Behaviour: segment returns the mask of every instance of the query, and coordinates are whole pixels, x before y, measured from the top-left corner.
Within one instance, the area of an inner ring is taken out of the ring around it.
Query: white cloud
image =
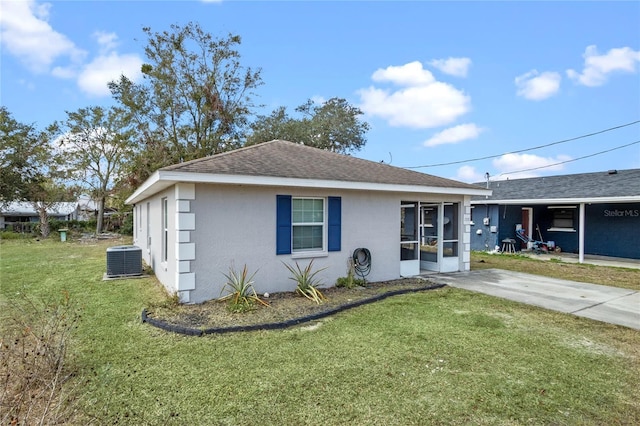
[[[429,66],[430,65],[438,69],[444,73],[455,76],[460,77],[466,77],[471,63],[471,59],[467,58],[455,58],[451,57],[446,59],[436,59],[429,62]]]
[[[505,154],[493,160],[492,165],[500,172],[500,176],[495,179],[517,178],[521,178],[538,176],[542,173],[551,172],[556,172],[560,171],[564,168],[564,164],[556,164],[570,160],[572,157],[565,155],[559,155],[555,157],[542,157],[531,154]],[[518,173],[513,173],[520,171],[528,170],[526,172]]]
[[[51,74],[56,77],[64,79],[71,79],[76,77],[78,72],[77,67],[73,66],[64,67],[60,66],[56,66],[58,67],[54,67],[51,71]]]
[[[385,119],[391,126],[404,126],[414,128],[431,128],[450,124],[470,110],[470,97],[449,84],[436,81],[430,71],[424,69],[421,63],[416,61],[400,66],[390,66],[384,69],[378,69],[373,73],[372,78],[375,82],[389,82],[403,88],[393,90],[380,88],[372,86],[358,91],[361,98],[360,108],[367,114]]]
[[[109,81],[118,79],[122,73],[134,81],[141,79],[141,70],[142,61],[136,54],[120,54],[115,50],[118,45],[117,34],[97,30],[93,35],[98,45],[98,55],[90,63],[86,62],[87,52],[76,47],[76,45],[64,35],[54,30],[47,21],[51,4],[47,3],[39,4],[32,0],[23,1],[3,1],[0,17],[2,45],[9,52],[20,59],[32,73],[49,73],[54,77],[66,79],[77,79],[78,86],[87,94],[97,96],[106,96],[111,95],[106,85]]]
[[[384,69],[379,69],[374,72],[371,79],[377,82],[383,82],[387,81],[402,86],[424,86],[435,82],[435,79],[430,71],[423,69],[422,65],[418,60],[401,66],[390,66]]]
[[[92,35],[96,40],[99,46],[99,50],[100,54],[89,63],[83,66],[78,75],[77,84],[82,91],[92,96],[109,96],[110,92],[107,85],[111,81],[118,80],[121,75],[126,75],[131,81],[136,81],[142,78],[141,67],[143,63],[142,59],[136,54],[120,54],[114,50],[119,45],[116,33],[96,32]]]
[[[96,31],[93,35],[97,42],[100,47],[100,52],[104,54],[115,50],[118,45],[117,36],[115,33],[109,33],[101,31]]]
[[[78,85],[85,93],[95,96],[106,96],[111,95],[106,83],[118,79],[123,74],[133,81],[135,81],[141,78],[141,71],[142,61],[136,54],[127,54],[121,55],[115,52],[110,52],[108,54],[96,57],[92,62],[83,67],[78,76]]]
[[[9,52],[20,59],[31,72],[38,73],[48,72],[51,65],[59,58],[68,58],[75,63],[81,62],[86,55],[84,51],[75,46],[75,44],[64,35],[54,30],[47,21],[50,4],[46,3],[38,5],[34,0],[26,0],[22,1],[3,1],[0,19],[2,45]]]
[[[435,134],[431,138],[424,142],[424,146],[431,147],[444,144],[455,144],[465,140],[477,138],[484,130],[473,123],[467,123],[448,128]]]
[[[578,83],[583,85],[592,87],[603,85],[607,80],[609,74],[615,72],[622,72],[635,73],[637,70],[637,63],[640,62],[640,51],[635,51],[629,47],[615,48],[611,49],[605,54],[599,55],[595,45],[591,45],[586,48],[584,55],[584,67],[581,74],[572,69],[567,70],[567,76]]]
[[[454,179],[468,183],[472,183],[481,182],[485,180],[485,173],[480,173],[472,166],[465,165],[459,168]]]
[[[544,100],[554,95],[559,91],[561,78],[560,74],[556,72],[546,72],[540,73],[535,69],[515,78],[515,83],[518,89],[516,94],[530,100]]]

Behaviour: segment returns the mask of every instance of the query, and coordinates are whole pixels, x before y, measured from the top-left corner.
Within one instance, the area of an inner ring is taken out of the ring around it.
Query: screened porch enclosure
[[[400,276],[417,276],[423,271],[450,272],[459,270],[459,237],[461,233],[461,224],[460,203],[405,201],[401,201],[400,251]]]

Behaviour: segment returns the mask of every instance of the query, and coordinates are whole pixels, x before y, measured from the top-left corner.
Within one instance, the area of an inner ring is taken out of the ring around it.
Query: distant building
[[[479,184],[493,191],[491,196],[472,196],[471,250],[492,250],[497,246],[501,247],[504,239],[515,239],[517,249],[527,249],[527,243],[518,237],[517,230],[535,241],[551,242],[550,248],[558,247],[563,252],[577,253],[582,259],[585,254],[640,259],[640,169],[625,170],[497,181]]]
[[[76,210],[76,214],[77,220],[84,221],[96,220],[99,208],[98,202],[87,195],[81,195],[78,199]],[[105,206],[104,211],[104,216],[106,219],[118,211],[116,209]]]
[[[5,205],[0,205],[0,230],[23,228],[29,228],[34,224],[40,221],[39,215],[31,202],[11,202]],[[51,219],[64,220],[71,220],[76,219],[76,202],[61,202],[56,204],[46,211]]]

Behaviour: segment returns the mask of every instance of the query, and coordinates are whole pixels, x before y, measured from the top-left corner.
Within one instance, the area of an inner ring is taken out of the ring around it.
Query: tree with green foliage
[[[348,153],[360,150],[366,143],[366,133],[370,127],[368,123],[359,118],[363,114],[360,109],[349,104],[344,98],[332,98],[319,105],[310,100],[295,109],[301,114],[302,118],[293,118],[288,115],[285,107],[279,107],[267,116],[260,116],[251,126],[252,133],[247,137],[247,145],[251,145],[277,139],[287,140],[318,148],[340,153]]]
[[[30,185],[39,181],[41,177],[39,159],[39,153],[42,149],[41,133],[32,125],[24,124],[16,121],[6,107],[2,106],[0,110],[0,203],[5,204],[12,201],[28,200]]]
[[[0,204],[6,205],[10,202],[19,201],[28,202],[39,215],[40,223],[39,227],[41,236],[45,239],[49,234],[49,210],[55,210],[61,202],[73,200],[74,190],[66,185],[63,163],[63,158],[59,155],[59,151],[53,146],[51,128],[46,131],[38,131],[34,125],[28,125],[16,121],[5,107],[0,107]]]
[[[239,36],[231,34],[224,38],[216,38],[206,32],[196,23],[189,23],[184,26],[172,25],[169,31],[154,32],[149,28],[142,29],[148,38],[145,54],[148,62],[142,66],[143,83],[135,83],[124,76],[108,85],[111,92],[122,108],[134,122],[137,135],[138,153],[132,164],[131,177],[131,186],[136,187],[158,168],[172,164],[235,149],[242,145],[252,109],[254,90],[262,84],[260,72],[241,65],[238,47],[242,41]]]
[[[116,182],[123,177],[125,166],[133,153],[133,141],[134,133],[129,124],[128,116],[120,109],[116,108],[105,109],[99,106],[91,106],[67,113],[68,118],[63,124],[56,123],[56,128],[59,134],[60,145],[67,171],[73,181],[82,182],[98,203],[98,212],[96,232],[100,233],[103,229],[105,203]]]
[[[64,202],[75,201],[78,192],[73,187],[65,185],[60,179],[54,176],[50,176],[30,188],[30,203],[38,214],[39,218],[39,233],[43,238],[47,238],[50,234],[49,211],[55,211]]]

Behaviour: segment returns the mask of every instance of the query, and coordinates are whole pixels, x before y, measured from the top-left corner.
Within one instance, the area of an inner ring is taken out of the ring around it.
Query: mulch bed
[[[433,282],[419,277],[382,282],[369,283],[364,287],[357,287],[352,289],[332,287],[321,290],[327,299],[324,303],[318,304],[293,292],[273,293],[263,299],[270,306],[255,305],[255,309],[247,312],[237,313],[230,312],[228,308],[229,302],[215,300],[193,305],[174,305],[168,304],[149,307],[148,310],[143,311],[143,321],[167,330],[185,334],[196,335],[235,331],[282,328],[321,318],[341,311],[403,293],[428,290],[443,287]]]

